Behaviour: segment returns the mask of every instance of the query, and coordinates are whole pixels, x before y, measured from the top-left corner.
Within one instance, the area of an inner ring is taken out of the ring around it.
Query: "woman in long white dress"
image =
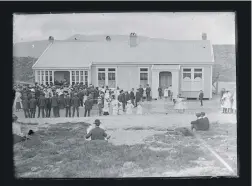
[[[231,92],[227,91],[223,94],[221,107],[223,108],[223,113],[227,113],[230,112],[232,106],[231,99],[232,98],[230,93]]]
[[[142,103],[140,101],[137,107],[137,111],[136,114],[138,115],[142,115],[143,114],[142,107]]]
[[[164,90],[164,94],[165,102],[167,102],[168,98],[169,94],[168,96],[169,90],[167,86]]]
[[[104,97],[104,104],[103,111],[103,115],[106,115],[104,116],[109,115],[109,99],[105,99]]]
[[[176,110],[180,113],[183,113],[187,107],[186,108],[186,104],[184,98],[182,98],[180,94],[177,96],[177,97],[174,108]]]
[[[116,100],[114,94],[112,97],[112,103],[111,101],[112,109],[112,115],[118,115],[118,103],[119,103],[117,99]]]
[[[15,98],[13,106],[17,112],[18,111],[21,109],[22,109],[22,103],[21,96],[22,96],[19,90],[17,90],[15,94]]]

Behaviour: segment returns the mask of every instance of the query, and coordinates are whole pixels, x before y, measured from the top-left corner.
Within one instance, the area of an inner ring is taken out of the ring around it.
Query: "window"
[[[181,88],[185,91],[198,91],[203,89],[203,79],[202,81],[203,73],[203,68],[184,68],[182,72],[182,78],[183,76],[182,82],[182,86]]]
[[[83,71],[80,71],[80,82],[84,82],[83,73]]]
[[[44,84],[44,71],[41,71],[41,76],[42,76],[41,80],[42,80],[41,84]]]
[[[45,71],[45,76],[46,80],[45,78],[45,83],[47,83],[49,81],[48,72],[49,71]]]
[[[40,71],[37,71],[37,81],[40,85]]]
[[[49,80],[51,84],[52,82],[52,71],[49,71],[49,73],[50,79]]]
[[[75,82],[75,71],[72,71],[72,82]]]
[[[148,83],[148,68],[140,68],[140,85],[144,86],[143,87],[147,85]]]
[[[185,68],[187,69],[183,69],[183,80],[191,80],[191,69]]]
[[[194,80],[196,80],[200,81],[202,78],[202,69],[194,69]]]
[[[105,79],[106,81],[105,74],[105,68],[101,68],[99,69],[98,70],[98,86],[100,87],[105,86]]]
[[[79,82],[79,71],[76,71],[76,82]]]
[[[85,75],[85,79],[84,84],[87,85],[88,85],[88,71],[84,71]]]
[[[116,88],[116,79],[115,75],[116,71],[115,68],[108,68],[108,84],[109,88]]]

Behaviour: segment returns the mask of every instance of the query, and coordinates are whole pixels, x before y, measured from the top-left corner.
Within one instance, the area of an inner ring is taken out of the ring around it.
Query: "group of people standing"
[[[222,111],[222,113],[236,113],[237,108],[236,101],[236,89],[233,93],[233,95],[230,91],[226,90],[223,88],[221,91],[221,95],[220,99]]]
[[[148,84],[145,89],[141,85],[135,92],[133,87],[131,91],[123,91],[118,87],[114,90],[108,88],[108,86],[99,88],[99,87],[93,88],[95,87],[91,84],[88,86],[82,84],[78,84],[70,86],[39,85],[35,83],[35,86],[14,86],[15,94],[15,98],[13,107],[17,112],[22,109],[26,118],[35,118],[35,114],[37,113],[37,118],[43,117],[60,117],[60,110],[65,109],[65,117],[74,117],[76,112],[77,117],[79,117],[79,107],[84,107],[84,117],[89,116],[93,106],[97,104],[99,113],[99,115],[119,114],[123,114],[124,112],[128,114],[132,114],[132,108],[136,107],[141,108],[141,103],[145,100],[150,101],[151,99],[150,92],[151,94],[151,89]]]

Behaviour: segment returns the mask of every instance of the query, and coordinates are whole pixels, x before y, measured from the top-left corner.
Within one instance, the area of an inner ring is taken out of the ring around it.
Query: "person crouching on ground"
[[[88,134],[87,134],[85,138],[87,139],[91,137],[91,140],[105,140],[110,138],[110,136],[108,136],[104,129],[103,129],[99,127],[101,123],[99,119],[96,119],[94,123],[95,124],[95,128],[91,129]]]
[[[89,118],[90,116],[90,112],[92,108],[93,104],[93,101],[91,95],[87,98],[87,99],[84,104],[85,108],[85,110],[84,117],[86,117],[87,113]]]
[[[209,119],[206,117],[204,112],[200,112],[202,113],[196,113],[197,120],[191,122],[191,130],[196,130],[196,131],[200,130],[204,131],[209,130],[210,122],[209,124]]]
[[[134,107],[132,103],[131,104],[131,100],[128,100],[126,107],[126,114],[129,114],[127,115],[132,114],[132,110]]]

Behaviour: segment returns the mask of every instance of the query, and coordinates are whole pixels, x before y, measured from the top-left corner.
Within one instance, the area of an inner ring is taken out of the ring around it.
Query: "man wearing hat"
[[[104,129],[103,129],[99,127],[101,123],[99,119],[96,119],[94,123],[95,124],[95,128],[91,129],[89,133],[86,135],[86,139],[90,138],[91,136],[91,140],[103,140],[108,139],[111,137],[109,136],[108,136]]]
[[[209,121],[207,117],[205,117],[205,113],[203,112],[199,113],[196,113],[197,120],[191,122],[191,129],[193,130],[195,129],[196,131],[200,130],[204,131],[209,130]]]
[[[92,108],[93,104],[92,95],[89,95],[87,99],[84,104],[85,108],[84,115],[85,118],[88,113],[88,117],[90,117],[90,112]]]

